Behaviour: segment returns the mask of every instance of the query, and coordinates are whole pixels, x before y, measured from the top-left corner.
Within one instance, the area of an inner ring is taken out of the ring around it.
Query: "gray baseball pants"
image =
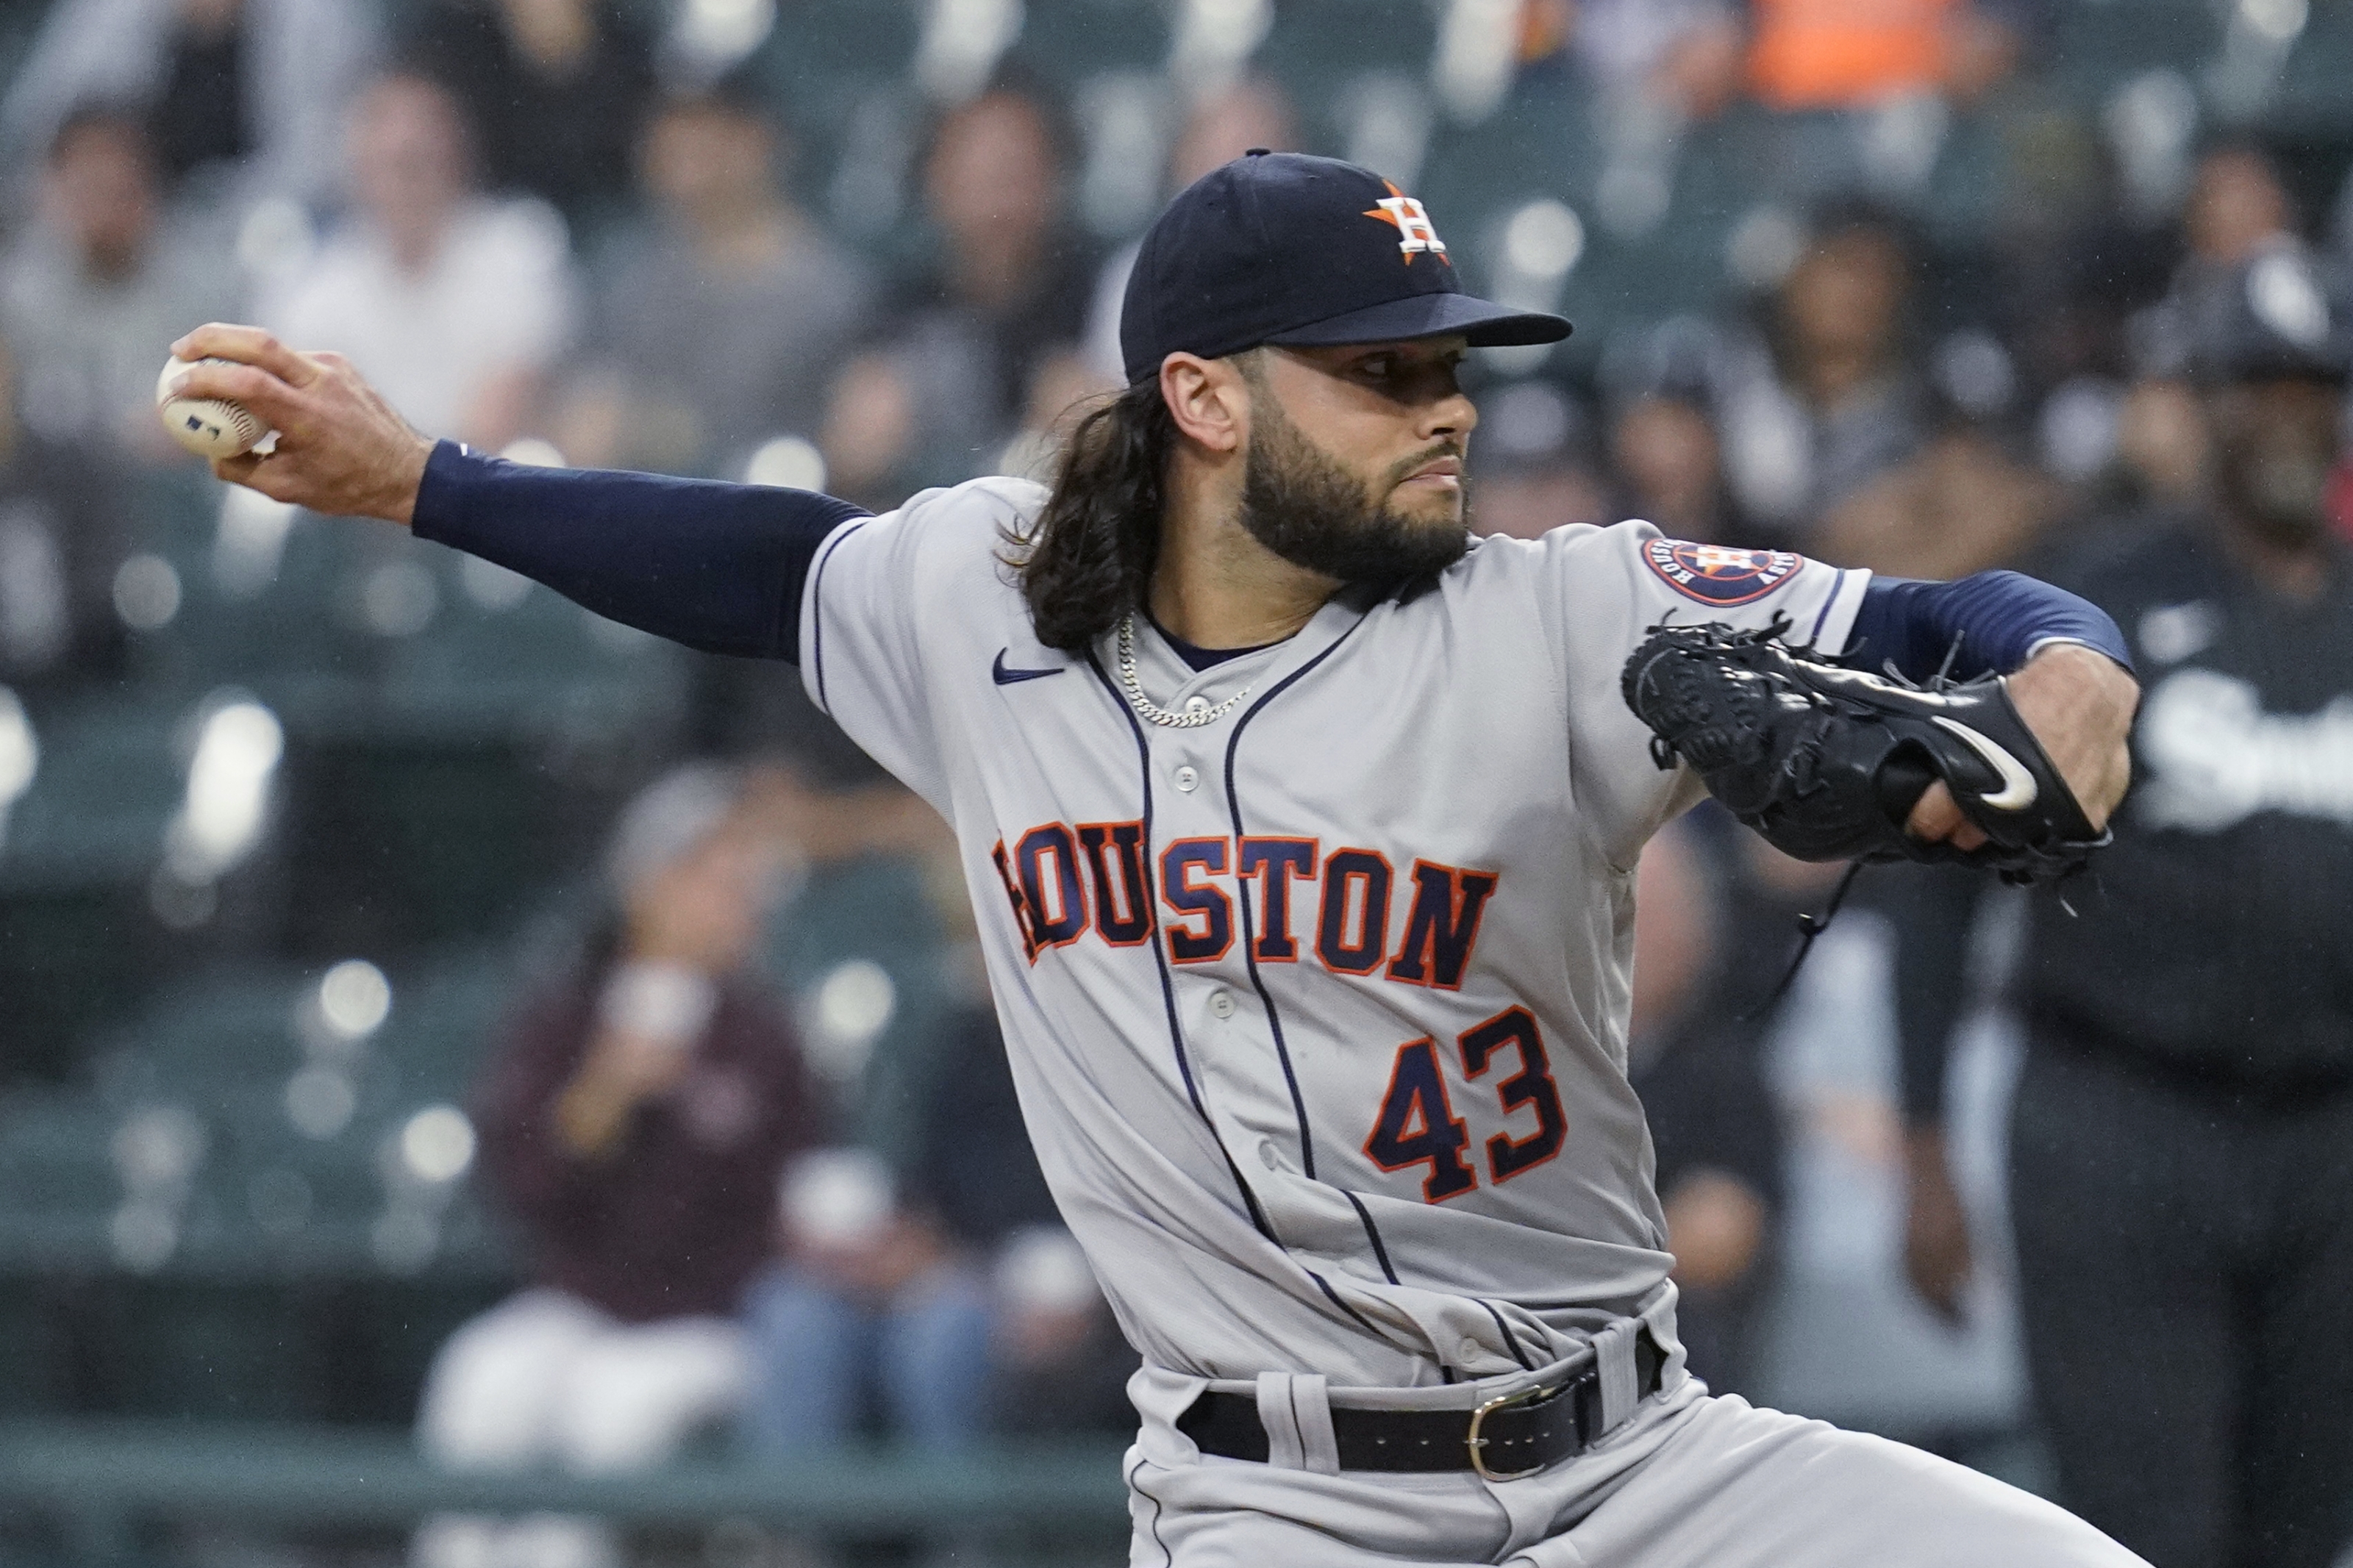
[[[1538,1568],[2146,1568],[2141,1560],[2058,1507],[1971,1470],[1899,1444],[1712,1395],[1690,1378],[1647,1400],[1583,1456],[1522,1479],[1489,1483],[1471,1473],[1379,1474],[1313,1468],[1314,1439],[1269,1430],[1276,1459],[1264,1464],[1203,1456],[1172,1424],[1205,1384],[1147,1367],[1131,1385],[1145,1423],[1126,1462],[1134,1528],[1130,1568],[1446,1568],[1472,1563]],[[1323,1394],[1322,1379],[1298,1379],[1284,1392],[1309,1404]]]

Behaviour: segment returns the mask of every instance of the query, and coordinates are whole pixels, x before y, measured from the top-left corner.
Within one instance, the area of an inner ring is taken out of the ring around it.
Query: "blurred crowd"
[[[472,1109],[484,1176],[519,1225],[527,1286],[459,1330],[437,1354],[420,1398],[419,1440],[437,1463],[512,1470],[547,1464],[603,1475],[660,1463],[714,1428],[764,1459],[786,1459],[881,1436],[924,1453],[955,1454],[997,1432],[1118,1431],[1126,1416],[1122,1384],[1132,1367],[1077,1246],[1060,1226],[1029,1142],[973,948],[959,943],[941,959],[951,989],[908,1049],[928,1058],[919,1088],[884,1100],[896,1126],[855,1139],[862,1067],[805,1052],[763,935],[780,901],[828,910],[827,879],[879,879],[873,858],[935,853],[943,830],[924,807],[889,795],[814,797],[782,770],[698,761],[668,773],[630,802],[614,827],[595,919],[518,1005],[488,1058]],[[611,1532],[591,1521],[440,1516],[419,1531],[412,1559],[427,1567],[615,1562]],[[874,1002],[834,998],[833,1012],[871,1010]],[[892,982],[878,971],[861,977],[889,1001]]]
[[[881,511],[925,486],[1041,468],[1071,407],[1119,384],[1116,308],[1136,236],[1163,196],[1252,146],[1339,153],[1370,163],[1425,200],[1469,286],[1577,321],[1567,345],[1475,355],[1474,526],[1511,535],[1639,515],[1674,537],[1931,579],[2018,565],[2110,592],[2149,679],[2217,643],[2223,611],[2300,631],[2249,668],[2334,668],[2353,647],[2340,552],[2353,527],[2337,349],[2353,225],[2344,142],[2278,135],[2264,116],[2306,24],[2303,4],[2204,5],[2196,59],[2115,74],[2086,110],[2058,44],[2094,0],[1469,0],[1419,6],[1414,68],[1337,71],[1336,5],[1034,4],[841,7],[526,0],[53,0],[0,103],[0,678],[30,693],[126,679],[145,479],[188,466],[151,414],[164,344],[205,319],[258,320],[302,349],[342,351],[420,428],[519,458],[822,488]],[[1044,1193],[942,868],[944,829],[869,770],[777,672],[706,660],[699,724],[612,826],[601,887],[481,1055],[480,1176],[515,1223],[529,1286],[448,1342],[422,1394],[422,1441],[449,1464],[641,1466],[721,1421],[778,1455],[872,1432],[947,1449],[1010,1425],[1119,1427],[1124,1350]],[[1702,811],[1645,857],[1632,1059],[1653,1122],[1694,1365],[1720,1388],[1759,1385],[1760,1310],[1785,1254],[1793,1141],[1826,1140],[1894,1180],[1923,1299],[1965,1314],[1970,1222],[1944,1145],[1942,1067],[1976,907],[1894,880],[1857,916],[1886,951],[1778,997],[1797,910],[1820,908],[1829,884]],[[813,976],[774,956],[847,896],[942,938],[939,1004],[845,1067],[807,1037]],[[2326,684],[2169,731],[2192,769],[2213,745],[2313,745],[2222,826],[2260,834],[2270,811],[2327,829],[2295,854],[2333,867],[2353,815],[2342,696]],[[1797,1008],[1890,1011],[1911,1077],[1861,1095],[1793,1077],[1777,1045]],[[431,1563],[580,1560],[585,1526],[444,1518],[418,1538]],[[2325,1562],[2308,1544],[2250,1556],[2244,1504],[2217,1492],[2141,1546],[2156,1563]],[[1135,12],[1168,36],[1151,66],[1074,80],[1064,64]],[[883,89],[860,97],[827,79],[835,32],[908,44]],[[2198,1061],[2165,1083],[2261,1118],[2269,1066]],[[2044,973],[2021,1005],[2037,1029],[2100,1035],[2098,1000]],[[2295,940],[2324,990],[2342,965],[2344,908],[2314,900]],[[2136,1506],[2080,1441],[2058,1454],[2063,1486],[2111,1510]],[[2334,1034],[2291,1066],[2297,1095],[2337,1096],[2353,1043]],[[2147,593],[2113,563],[2163,540],[2199,576]],[[2118,884],[2276,932],[2276,910],[2209,910],[2197,881]],[[2260,1342],[2295,1331],[2219,1306],[2194,1331]],[[2275,1455],[2242,1478],[2270,1489],[2315,1484]],[[2251,410],[2236,382],[2326,389]],[[2065,1360],[2028,1323],[2045,1402]],[[2137,1398],[2128,1380],[2075,1391],[2094,1405]]]
[[[10,180],[0,321],[10,395],[6,487],[21,498],[0,621],[0,663],[19,681],[109,668],[112,575],[132,546],[120,498],[142,469],[180,462],[149,415],[157,348],[193,321],[237,316],[354,359],[419,428],[542,460],[812,485],[884,509],[923,486],[1039,466],[1071,405],[1117,384],[1116,308],[1134,233],[1158,197],[1252,145],[1390,155],[1454,230],[1472,282],[1580,319],[1569,347],[1486,356],[1480,526],[1506,533],[1630,514],[1704,542],[1792,547],[1883,572],[1947,576],[2021,555],[2070,518],[2197,491],[2202,435],[2147,307],[2281,247],[2334,268],[2341,237],[2306,165],[2284,172],[2253,132],[2200,132],[2197,95],[2173,72],[2137,76],[2107,104],[2108,135],[1970,162],[1970,136],[2066,140],[2027,69],[2062,1],[1449,5],[1429,87],[1383,78],[1391,103],[1309,115],[1246,57],[1271,8],[1240,5],[1224,67],[1179,68],[1191,37],[1180,27],[1166,82],[1108,106],[1029,67],[1056,44],[1036,37],[979,60],[979,79],[845,138],[820,202],[800,162],[792,7],[745,60],[702,59],[656,14],[607,0],[56,0],[0,105]],[[1121,207],[1111,159],[1159,163]],[[927,13],[942,35],[993,8],[942,2]],[[1766,183],[1739,192],[1689,190],[1706,177]]]

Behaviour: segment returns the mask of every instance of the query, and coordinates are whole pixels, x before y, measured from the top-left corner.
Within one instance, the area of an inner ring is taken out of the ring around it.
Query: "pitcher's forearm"
[[[861,508],[816,492],[623,472],[533,468],[483,457],[447,441],[435,447],[424,475],[412,526],[418,536],[466,551],[541,582],[600,615],[705,651],[797,662],[801,591],[818,548],[844,521],[866,515]]]
[[[1925,680],[1935,675],[1958,645],[1951,673],[1957,679],[2018,670],[2047,645],[2075,643],[2098,650],[2129,670],[2130,653],[2121,633],[2105,612],[2073,593],[2015,572],[1995,570],[1946,583],[1876,577],[1866,592],[1844,651],[1847,660],[1874,670],[1890,661],[1913,680]]]

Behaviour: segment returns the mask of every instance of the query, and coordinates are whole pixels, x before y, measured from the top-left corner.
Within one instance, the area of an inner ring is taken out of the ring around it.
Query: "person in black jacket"
[[[478,131],[482,183],[500,194],[535,195],[552,204],[576,227],[618,216],[629,198],[632,148],[658,87],[655,42],[640,26],[633,8],[605,0],[428,0],[410,13],[400,55],[408,65],[447,86]]]
[[[1693,1371],[1716,1393],[1753,1393],[1762,1307],[1778,1261],[1784,1190],[1785,1138],[1776,1100],[1766,1081],[1763,1053],[1774,1021],[1771,989],[1788,963],[1794,903],[1818,905],[1826,893],[1813,867],[1791,860],[1740,830],[1729,815],[1709,802],[1652,839],[1640,861],[1629,1071],[1652,1129],[1656,1185],[1662,1203],[1678,1290],[1678,1331]]]
[[[485,1184],[511,1217],[527,1265],[525,1288],[461,1327],[438,1352],[419,1398],[419,1447],[440,1468],[514,1471],[552,1464],[576,1474],[612,1475],[661,1465],[698,1432],[731,1420],[744,1405],[752,1353],[736,1309],[771,1252],[778,1173],[828,1135],[828,1115],[786,1014],[753,976],[748,963],[782,876],[782,852],[753,809],[740,772],[691,763],[649,786],[618,818],[607,860],[611,906],[577,962],[532,992],[498,1040],[472,1100]],[[619,1542],[597,1521],[543,1514],[516,1519],[443,1514],[426,1521],[411,1546],[411,1568],[586,1568],[618,1562]]]
[[[1096,1431],[1110,1435],[1132,1431],[1135,1417],[1124,1389],[1138,1358],[1121,1337],[1080,1248],[1061,1222],[1022,1119],[1015,1083],[995,1013],[976,994],[948,1020],[952,1041],[925,1105],[922,1152],[910,1174],[911,1195],[964,1250],[985,1264],[988,1277],[991,1326],[989,1420],[997,1430],[1032,1434]]]
[[[2353,334],[2299,252],[2284,244],[2262,250],[2230,279],[2171,307],[2214,437],[2209,500],[2190,514],[2147,516],[2086,545],[2054,578],[2102,605],[2127,630],[2147,694],[2134,736],[2135,783],[2092,877],[2035,898],[2015,991],[2030,1040],[2011,1119],[2010,1189],[2029,1366],[2065,1503],[2160,1568],[2327,1568],[2353,1528],[2353,557],[2332,531],[2327,505]],[[1976,889],[1925,878],[1903,929],[1907,1104],[1914,1119],[1912,1273],[1930,1300],[1952,1310],[1967,1259],[1936,1121],[1943,1058]]]

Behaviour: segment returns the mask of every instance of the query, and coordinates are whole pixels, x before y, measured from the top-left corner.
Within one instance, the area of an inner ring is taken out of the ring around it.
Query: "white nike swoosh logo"
[[[1840,674],[1857,680],[1871,690],[1893,695],[1926,705],[1934,706],[1948,705],[1952,699],[1937,692],[1918,688],[1901,686],[1866,671],[1841,669],[1837,667],[1828,667]]]
[[[1944,715],[1932,715],[1932,721],[1956,734],[1995,770],[2002,782],[2003,787],[1998,794],[1980,793],[1978,798],[1985,806],[2007,812],[2021,811],[2033,804],[2039,793],[2034,777],[2007,750],[1980,733]]]

